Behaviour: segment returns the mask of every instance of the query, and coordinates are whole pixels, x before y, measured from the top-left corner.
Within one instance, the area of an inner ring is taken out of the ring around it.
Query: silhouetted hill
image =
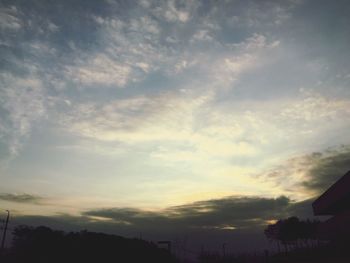
[[[125,238],[118,236],[84,231],[78,232],[65,233],[62,231],[55,231],[47,227],[40,227],[34,228],[23,226],[14,230],[14,236],[13,245],[7,257],[7,261],[12,263],[23,262],[29,263],[33,262],[38,263],[45,263],[49,262],[54,263],[58,262],[63,263],[75,263],[82,262],[86,263],[93,262],[153,262],[157,263],[176,262],[169,252],[163,249],[158,248],[155,244],[142,240]]]

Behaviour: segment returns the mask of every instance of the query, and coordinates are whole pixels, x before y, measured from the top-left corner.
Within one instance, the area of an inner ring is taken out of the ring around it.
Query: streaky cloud
[[[4,193],[0,193],[0,200],[12,202],[21,203],[27,203],[36,204],[40,204],[41,202],[44,198],[40,196],[29,194],[24,194],[26,193],[20,194]]]

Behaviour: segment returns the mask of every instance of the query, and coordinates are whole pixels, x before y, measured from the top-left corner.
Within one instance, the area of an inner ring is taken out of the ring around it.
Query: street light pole
[[[6,217],[5,225],[2,238],[1,249],[2,253],[4,251],[4,247],[5,243],[6,235],[8,224],[10,213],[10,211],[8,210],[6,210],[7,214],[7,219]]]

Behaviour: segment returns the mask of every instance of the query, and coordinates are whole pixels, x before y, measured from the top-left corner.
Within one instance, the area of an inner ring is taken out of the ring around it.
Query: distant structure
[[[319,234],[320,238],[331,240],[345,239],[343,238],[349,239],[350,235],[350,170],[327,190],[316,200],[312,203],[314,215],[321,216],[331,216],[328,220],[324,222],[320,225]]]
[[[166,245],[166,249],[171,253],[171,241],[159,241],[157,242],[159,247],[163,247],[161,246]]]

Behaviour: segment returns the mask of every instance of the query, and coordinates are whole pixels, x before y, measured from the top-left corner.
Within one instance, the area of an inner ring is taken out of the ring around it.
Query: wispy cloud
[[[36,195],[28,194],[20,194],[4,193],[0,193],[0,200],[12,202],[21,203],[36,204],[40,204],[43,199],[42,197]]]
[[[188,22],[191,18],[196,10],[200,5],[200,1],[178,1],[170,0],[164,1],[159,4],[158,2],[145,0],[146,1],[140,1],[140,5],[147,10],[157,17],[158,19],[162,19],[168,22],[175,23],[177,22],[184,23]]]
[[[18,12],[15,6],[13,6],[9,8],[1,8],[0,11],[0,27],[5,30],[18,30],[22,27],[22,23],[20,19],[17,16],[17,12]]]
[[[217,30],[221,28],[208,21],[203,21],[199,29],[191,19],[201,19],[198,13],[202,5],[199,1],[184,2],[180,4],[173,1],[166,1],[162,4],[151,1],[144,1],[133,11],[143,13],[143,15],[134,17],[130,11],[124,18],[106,13],[94,13],[87,7],[87,14],[81,22],[87,25],[95,24],[94,31],[96,38],[92,48],[87,48],[78,38],[68,39],[77,21],[70,19],[73,26],[70,30],[56,16],[48,17],[46,13],[35,13],[34,9],[27,10],[27,15],[31,17],[30,23],[21,22],[26,15],[20,6],[4,9],[9,24],[24,25],[24,30],[40,36],[34,42],[30,39],[24,40],[24,46],[29,47],[30,54],[24,53],[32,63],[31,75],[37,76],[37,85],[41,82],[40,94],[27,96],[29,104],[22,101],[24,105],[36,105],[35,109],[24,109],[31,117],[12,117],[11,122],[21,125],[20,131],[12,143],[12,152],[18,152],[20,138],[29,133],[32,122],[46,114],[43,106],[45,93],[49,93],[47,87],[52,87],[57,90],[63,90],[70,86],[72,81],[77,88],[106,86],[111,87],[124,87],[138,82],[155,73],[168,75],[171,82],[178,74],[182,74],[181,90],[201,89],[206,93],[213,89],[231,88],[240,75],[262,63],[260,55],[274,47],[276,42],[269,42],[263,35],[255,34],[236,44],[228,44],[212,39],[223,51],[217,52],[215,46],[205,54],[200,50],[195,52],[198,47],[196,43],[189,44],[193,38],[204,41],[205,35],[210,35],[209,30]],[[117,113],[101,109],[103,113],[109,116],[99,120],[103,128],[94,121],[94,117],[85,115],[84,122],[79,122],[79,116],[73,118],[76,122],[73,126],[84,135],[92,131],[95,137],[105,140],[126,137],[127,133],[120,134],[115,128],[126,127],[130,128],[138,122],[144,123],[143,117],[150,114],[146,119],[150,124],[163,121],[167,117],[165,128],[157,127],[160,131],[151,137],[161,137],[174,135],[173,131],[168,132],[171,121],[176,121],[177,126],[184,126],[184,137],[195,123],[188,118],[196,109],[191,106],[185,106],[185,102],[190,104],[195,100],[201,100],[201,96],[195,95],[185,100],[165,95],[166,99],[175,100],[164,104],[173,104],[182,109],[179,114],[169,113],[169,106],[163,106],[163,99],[142,99],[149,105],[144,114],[139,110],[132,114],[118,113],[118,119],[115,119]],[[167,42],[169,29],[175,32],[172,37],[185,36],[181,23],[189,23],[190,34],[178,42]],[[43,38],[45,34],[56,34],[56,40],[60,35],[66,40],[63,48],[59,46],[57,41]],[[8,93],[5,97],[10,112],[22,111],[23,106],[14,106],[13,99],[7,99]],[[99,114],[99,108],[88,103],[80,108],[90,108],[90,112],[95,111],[96,119]],[[10,81],[13,86],[15,79],[3,74],[5,84]],[[147,136],[155,131],[139,131],[138,137]],[[200,80],[193,80],[189,77],[194,74],[202,76]],[[48,67],[47,58],[58,62]],[[10,62],[16,61],[17,67],[22,62],[11,57]],[[117,102],[101,108],[112,109]],[[68,51],[70,56],[64,59],[60,56]],[[161,23],[161,19],[175,24],[171,25]],[[43,22],[39,27],[38,16]],[[5,128],[12,131],[12,126]],[[166,113],[149,113],[158,111]],[[17,92],[23,92],[19,87]],[[216,96],[215,93],[208,96]],[[218,144],[217,149],[222,148]],[[150,16],[148,12],[155,16]]]
[[[78,65],[73,67],[68,65],[67,70],[67,74],[75,81],[79,84],[86,85],[112,85],[117,87],[121,87],[125,86],[129,79],[131,67],[125,64],[119,63],[110,59],[106,55],[100,54],[86,62],[77,62]]]
[[[45,117],[45,102],[46,100],[41,80],[35,77],[18,77],[2,72],[1,77],[2,88],[0,90],[0,98],[2,114],[0,114],[0,118],[2,121],[2,125],[0,126],[1,138],[6,145],[8,151],[8,155],[10,158],[17,155],[21,148],[24,137],[27,138],[32,128],[33,122]]]

